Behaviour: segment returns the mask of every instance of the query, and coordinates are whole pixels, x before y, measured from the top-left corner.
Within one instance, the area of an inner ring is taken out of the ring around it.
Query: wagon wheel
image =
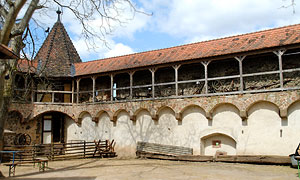
[[[31,139],[30,135],[29,135],[25,133],[25,134],[24,134],[21,133],[17,134],[14,140],[14,144],[17,145],[30,145],[31,141]]]
[[[218,91],[222,91],[222,89],[220,88],[223,84],[219,81],[217,80],[213,80],[215,81],[212,81],[210,85],[211,93],[217,93]]]
[[[22,145],[30,145],[31,141],[31,138],[29,134],[23,134],[19,136],[19,144]]]
[[[14,143],[15,145],[19,145],[19,140],[18,142],[19,136],[22,134],[20,133],[16,135],[14,139]]]

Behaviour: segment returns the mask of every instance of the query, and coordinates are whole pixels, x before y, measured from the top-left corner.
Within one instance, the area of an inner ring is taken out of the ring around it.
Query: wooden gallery
[[[9,117],[5,125],[5,146],[14,144],[16,134],[25,133],[30,137],[30,144],[48,144],[107,139],[116,141],[115,150],[119,156],[135,156],[137,141],[193,148],[193,155],[207,155],[212,156],[218,153],[230,155],[279,155],[286,156],[294,152],[300,140],[300,24],[218,39],[168,48],[91,61],[83,62],[79,56],[61,21],[58,19],[31,64],[35,67],[28,69],[27,61],[20,61],[19,66],[20,72],[15,76],[14,99],[9,111]]]

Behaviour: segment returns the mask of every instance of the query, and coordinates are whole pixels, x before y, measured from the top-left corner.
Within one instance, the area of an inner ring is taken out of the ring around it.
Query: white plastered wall
[[[268,102],[260,102],[251,106],[248,112],[248,117],[243,124],[237,108],[230,104],[223,104],[214,109],[212,113],[212,120],[210,121],[206,118],[204,110],[196,106],[191,106],[185,109],[182,113],[182,122],[176,120],[174,111],[169,108],[160,109],[158,121],[154,121],[148,111],[144,110],[140,111],[136,116],[136,122],[131,121],[128,113],[123,111],[118,114],[116,123],[111,122],[108,114],[104,113],[100,116],[98,123],[93,122],[91,117],[88,113],[83,116],[81,126],[78,126],[71,118],[66,118],[65,130],[67,141],[74,140],[85,140],[92,141],[95,139],[114,139],[116,142],[116,151],[119,156],[135,156],[136,146],[136,142],[140,141],[170,145],[175,145],[193,148],[194,154],[214,155],[217,150],[226,152],[230,155],[236,154],[239,155],[287,155],[294,153],[295,149],[300,141],[300,119],[300,102],[296,103],[289,107],[286,123],[280,118],[278,107]],[[221,140],[222,144],[220,150],[211,146],[213,140]],[[231,145],[227,147],[222,145],[223,143]]]
[[[300,141],[300,101],[297,102],[293,104],[288,108],[288,112],[287,123],[284,123],[282,130],[283,141],[288,142],[290,142],[285,144],[284,146],[285,152],[287,155],[290,154],[295,153],[296,147],[299,145]]]
[[[254,155],[288,155],[286,150],[284,147],[290,141],[284,141],[282,137],[280,137],[280,129],[282,129],[281,124],[281,119],[279,115],[279,111],[278,107],[268,102],[260,102],[253,105],[248,111],[247,127],[245,127],[245,132],[241,141],[243,145],[244,152],[241,154]]]
[[[159,117],[158,122],[157,129],[155,133],[155,141],[156,139],[155,143],[170,145],[180,145],[180,135],[178,130],[177,132],[178,125],[178,121],[176,120],[174,111],[172,111],[172,109],[166,107],[159,112]]]
[[[81,141],[85,140],[86,141],[94,141],[94,140],[96,136],[96,129],[95,122],[93,122],[91,116],[87,113],[83,115],[82,119],[81,126],[79,126],[70,118],[66,118],[65,126],[66,140],[68,142]]]
[[[154,135],[157,135],[156,130],[157,132],[157,126],[155,125],[149,112],[145,110],[143,110],[139,112],[136,117],[136,123],[134,129],[135,129],[135,133],[136,141],[149,142],[154,143],[159,141],[161,139],[158,137]]]
[[[103,113],[99,116],[99,120],[97,124],[96,125],[95,132],[97,141],[98,140],[113,140],[113,122],[111,122],[108,114],[107,113]]]
[[[196,106],[191,106],[185,109],[182,113],[182,123],[178,128],[178,133],[180,134],[181,144],[179,144],[185,147],[189,147],[193,148],[193,154],[196,155],[200,155],[200,134],[203,130],[208,128],[208,121],[206,117],[205,116],[205,111],[202,109]]]
[[[236,155],[240,147],[238,146],[236,141],[239,139],[241,133],[242,121],[239,115],[239,110],[234,106],[230,104],[222,104],[214,109],[212,116],[212,121],[211,126],[204,129],[201,133],[201,149],[202,147],[201,155],[215,155],[217,151],[225,152],[229,155]],[[221,148],[214,148],[212,145],[213,141],[221,141]]]
[[[118,114],[117,119],[116,126],[113,127],[113,136],[112,136],[116,143],[115,151],[117,152],[119,156],[135,156],[136,142],[134,135],[134,131],[133,122],[131,121],[128,113],[124,111],[122,111]]]

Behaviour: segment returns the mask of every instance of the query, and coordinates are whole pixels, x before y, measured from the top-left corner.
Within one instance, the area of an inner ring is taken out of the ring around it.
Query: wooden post
[[[54,144],[52,142],[50,148],[51,146],[51,159],[54,160]]]
[[[77,93],[76,102],[79,103],[79,94],[80,80],[82,79],[78,79],[76,80],[77,84]]]
[[[181,65],[174,65],[173,67],[175,71],[175,94],[177,98],[178,96],[178,69],[179,69]]]
[[[93,84],[93,94],[92,98],[93,98],[92,102],[95,102],[95,85],[96,77],[93,76],[92,78]]]
[[[84,159],[86,155],[86,141],[84,139]]]
[[[207,70],[208,72],[207,68],[209,64],[211,61],[202,61],[204,62],[200,62],[204,65],[205,71],[205,94],[208,94],[208,74]]]
[[[112,102],[113,100],[113,93],[114,79],[113,81],[114,75],[112,74],[110,75],[111,79],[111,97],[110,98]]]
[[[155,74],[156,68],[153,68],[149,69],[152,75],[152,97],[154,100],[155,96]]]
[[[129,71],[130,79],[130,99],[134,98],[133,97],[133,87],[132,89],[133,85],[133,76],[135,72],[136,71],[131,71],[130,73]]]
[[[31,101],[33,104],[34,100],[34,93],[35,95],[34,88],[34,82],[32,79],[31,84]]]
[[[53,91],[52,93],[52,103],[54,103],[54,97],[55,93]]]
[[[239,62],[239,66],[240,80],[240,92],[243,93],[244,86],[243,79],[243,73],[242,62],[245,58],[247,56],[238,56],[240,57],[235,57],[235,59]]]
[[[71,101],[73,105],[74,102],[74,80],[72,80],[72,96]]]
[[[280,87],[282,91],[284,87],[283,86],[283,73],[282,60],[282,56],[285,52],[287,50],[277,50],[279,51],[274,51],[272,52],[278,56],[279,66],[280,75],[279,73],[280,77]]]

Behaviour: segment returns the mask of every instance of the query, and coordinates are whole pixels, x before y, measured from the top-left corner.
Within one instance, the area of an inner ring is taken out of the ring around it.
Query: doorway
[[[64,141],[64,122],[65,116],[63,113],[57,112],[52,112],[44,115],[42,119],[43,124],[42,135],[42,142],[43,144],[56,143],[63,143]]]

